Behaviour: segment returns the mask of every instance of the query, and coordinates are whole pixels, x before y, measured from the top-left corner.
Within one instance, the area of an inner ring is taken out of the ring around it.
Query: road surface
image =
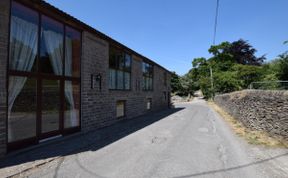
[[[200,99],[196,99],[192,102],[179,104],[175,105],[179,110],[118,140],[98,149],[89,149],[79,153],[61,157],[57,160],[40,167],[23,175],[30,177],[65,177],[69,178],[76,177],[122,178],[177,178],[200,177],[209,177],[218,178],[228,177],[242,178],[288,177],[288,149],[270,149],[259,146],[248,145],[245,140],[236,136],[225,121],[206,104],[206,102]]]

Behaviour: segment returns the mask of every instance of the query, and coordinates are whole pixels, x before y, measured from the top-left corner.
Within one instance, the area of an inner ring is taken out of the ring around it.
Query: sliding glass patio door
[[[11,13],[11,21],[9,53],[8,88],[8,116],[7,120],[8,126],[8,148],[17,148],[23,143],[37,143],[41,140],[52,136],[61,135],[79,130],[80,128],[80,67],[81,45],[81,34],[82,33],[67,25],[40,13],[12,0]]]

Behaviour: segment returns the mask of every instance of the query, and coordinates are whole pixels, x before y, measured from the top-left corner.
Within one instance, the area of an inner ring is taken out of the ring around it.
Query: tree
[[[263,68],[260,66],[245,65],[239,64],[233,65],[232,70],[236,72],[235,73],[237,77],[238,80],[241,80],[241,85],[240,85],[242,89],[244,89],[248,88],[251,83],[254,82],[260,81],[263,76]]]
[[[256,57],[255,54],[257,51],[256,49],[251,46],[248,42],[242,39],[239,40],[234,42],[233,42],[229,48],[226,50],[228,50],[227,53],[230,53],[236,61],[237,63],[245,65],[259,65],[263,64],[264,60],[266,59],[264,55],[260,57]]]
[[[278,69],[279,67],[279,70],[277,74],[277,75],[280,80],[284,80],[287,81],[288,79],[288,52],[284,52],[286,53],[281,54],[277,60],[278,60],[279,65]]]
[[[177,72],[172,72],[171,79],[171,87],[172,93],[176,93],[178,91],[182,90],[181,82],[180,81],[180,77],[175,73]]]
[[[214,55],[214,58],[219,59],[233,60],[234,62],[245,65],[259,65],[263,64],[264,60],[266,59],[264,55],[260,57],[256,57],[255,54],[258,51],[248,43],[249,42],[242,39],[238,39],[240,40],[231,43],[227,42],[222,42],[221,44],[212,46],[210,47],[209,52]]]

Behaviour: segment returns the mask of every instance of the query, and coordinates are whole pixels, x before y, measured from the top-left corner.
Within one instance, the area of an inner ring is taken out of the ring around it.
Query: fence
[[[261,82],[253,82],[249,85],[249,89],[253,89],[270,90],[288,90],[288,81],[265,81]]]

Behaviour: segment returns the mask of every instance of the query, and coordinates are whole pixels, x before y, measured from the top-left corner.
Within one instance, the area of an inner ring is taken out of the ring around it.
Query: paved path
[[[85,149],[79,150],[75,153],[64,156],[60,156],[56,159],[44,165],[26,172],[21,176],[36,177],[65,177],[69,178],[76,177],[122,178],[128,178],[132,177],[139,178],[154,178],[158,177],[162,178],[217,177],[255,178],[276,177],[288,177],[288,149],[269,149],[258,146],[253,146],[249,145],[242,139],[238,137],[233,133],[228,125],[212,110],[207,105],[205,101],[197,99],[190,103],[177,104],[174,112],[166,111],[150,115],[122,124],[122,131],[109,137],[103,142],[88,145]]]

